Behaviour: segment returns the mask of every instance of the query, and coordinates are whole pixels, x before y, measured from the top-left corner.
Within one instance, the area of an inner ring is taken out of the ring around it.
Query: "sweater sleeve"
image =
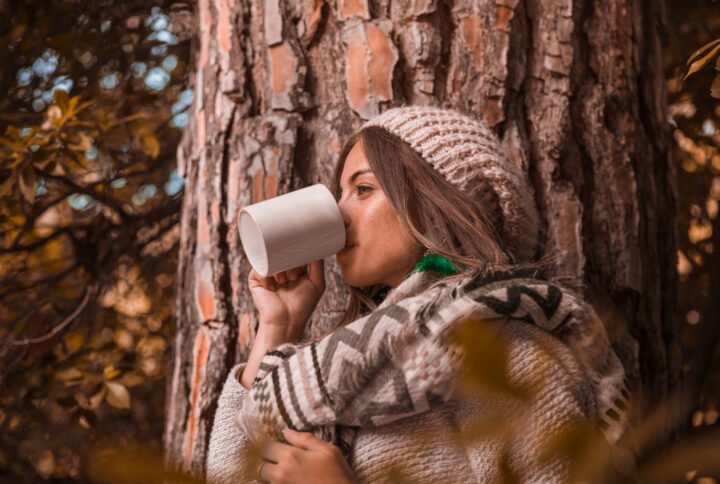
[[[240,382],[240,378],[245,367],[245,363],[235,366],[229,373],[218,401],[218,405],[210,438],[206,467],[206,478],[208,483],[215,484],[246,482],[252,481],[252,455],[250,442],[236,424],[236,419],[238,412],[242,407],[243,401],[247,391]]]
[[[462,398],[458,410],[459,424],[462,429],[471,429],[493,420],[500,425],[500,439],[496,433],[469,437],[466,450],[475,473],[481,481],[505,481],[528,483],[562,483],[570,481],[570,458],[561,452],[553,451],[552,447],[564,433],[588,424],[594,425],[596,413],[591,386],[568,347],[550,334],[538,328],[510,318],[502,327],[501,338],[505,345],[508,377],[512,385],[523,390],[523,398],[487,395],[474,399]]]

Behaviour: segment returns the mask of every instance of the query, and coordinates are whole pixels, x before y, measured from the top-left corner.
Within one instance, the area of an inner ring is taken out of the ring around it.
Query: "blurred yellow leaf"
[[[59,106],[63,113],[67,113],[69,106],[69,98],[67,92],[61,89],[56,89],[54,92],[54,98],[57,105]]]
[[[4,197],[8,195],[12,192],[12,188],[16,178],[11,174],[7,179],[0,183],[0,198]]]
[[[63,381],[67,384],[79,383],[79,380],[81,380],[83,375],[78,369],[74,367],[67,368],[69,369],[59,371],[55,373],[56,378]]]
[[[91,138],[84,133],[76,133],[75,138],[72,143],[68,144],[68,147],[74,150],[79,151],[86,151],[91,149],[93,144]]]
[[[48,108],[47,113],[48,119],[53,123],[58,120],[62,117],[62,112],[60,108],[56,105],[53,105]]]
[[[105,383],[107,390],[106,401],[111,405],[117,408],[126,409],[130,409],[130,395],[126,387],[120,383],[107,381]]]
[[[507,357],[505,345],[497,336],[496,326],[486,321],[480,320],[471,320],[460,326],[455,333],[455,341],[462,347],[464,355],[464,364],[467,371],[458,382],[461,390],[499,393],[520,398],[525,398],[524,389],[519,388],[510,382],[507,370]]]
[[[142,384],[146,382],[148,379],[134,372],[129,372],[122,375],[117,381],[123,384],[128,387],[134,387]]]
[[[720,99],[720,74],[718,74],[714,79],[712,84],[711,87],[711,95],[712,97]],[[720,55],[717,60],[720,61]]]
[[[107,393],[107,389],[104,385],[100,391],[99,391],[89,399],[88,403],[89,408],[93,409],[95,408],[100,404]]]
[[[141,151],[146,154],[147,154],[153,158],[155,158],[158,156],[160,149],[160,145],[157,139],[154,135],[150,134],[143,134],[141,138]]]
[[[114,379],[115,378],[121,374],[121,371],[116,368],[111,364],[105,367],[103,371],[103,375],[105,379],[110,380]]]
[[[700,55],[705,52],[709,49],[715,46],[720,43],[720,39],[716,39],[701,47],[692,54],[688,59],[687,64],[688,64]]]
[[[696,72],[706,65],[714,56],[720,49],[720,44],[718,44],[707,54],[699,59],[695,61],[691,64],[687,74],[684,76],[683,80],[687,79],[690,75]],[[720,39],[714,42],[720,42]]]
[[[24,198],[30,203],[34,202],[36,190],[36,182],[35,169],[32,164],[28,164],[22,169],[19,181],[19,188]]]
[[[69,351],[73,352],[77,350],[81,347],[85,340],[85,333],[82,331],[74,331],[64,338]],[[49,210],[45,212],[50,214],[57,213],[56,211]]]

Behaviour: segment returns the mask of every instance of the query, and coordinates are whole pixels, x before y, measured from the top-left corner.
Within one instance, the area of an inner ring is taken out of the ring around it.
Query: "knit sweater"
[[[383,482],[399,476],[407,482],[499,482],[511,475],[521,482],[563,482],[568,480],[569,459],[561,454],[543,455],[548,443],[580,423],[594,421],[597,416],[597,404],[589,379],[571,349],[554,336],[524,320],[508,316],[497,322],[497,338],[504,344],[508,380],[515,386],[528,390],[526,398],[521,400],[495,392],[459,393],[444,401],[434,403],[427,411],[377,426],[358,426],[347,456],[358,482]],[[247,403],[247,391],[239,382],[244,367],[242,363],[231,370],[219,399],[208,452],[207,478],[210,483],[249,482],[254,481],[253,446],[251,440],[238,426],[237,417]],[[389,293],[383,306],[422,292],[428,281],[417,275]]]

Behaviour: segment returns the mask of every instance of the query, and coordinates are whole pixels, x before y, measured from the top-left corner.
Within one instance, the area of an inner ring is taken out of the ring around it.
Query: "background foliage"
[[[146,481],[159,476],[167,352],[174,329],[171,312],[182,179],[176,174],[174,155],[192,95],[187,79],[193,3],[161,1],[0,0],[0,253],[0,479],[16,482],[65,479],[103,481],[125,478]],[[678,423],[678,444],[644,450],[639,468],[649,480],[710,482],[717,469],[707,465],[701,446],[704,438],[718,436],[720,403],[720,320],[720,219],[717,214],[720,197],[720,104],[720,43],[711,45],[688,63],[694,51],[718,38],[720,19],[716,0],[667,0],[665,59],[673,161],[677,169],[679,225],[680,320],[687,386]]]
[[[665,59],[669,113],[673,138],[672,157],[676,168],[678,188],[678,222],[679,320],[681,331],[686,386],[683,397],[684,421],[680,422],[681,443],[712,439],[720,442],[720,353],[720,218],[717,211],[720,198],[720,37],[720,6],[717,1],[706,0],[689,3],[677,0],[667,0],[667,33],[665,45]],[[688,453],[685,466],[687,480],[699,480],[702,476],[720,478],[720,467],[709,468],[711,459],[701,459],[702,452],[697,450]]]
[[[185,2],[51,0],[0,3],[0,146],[0,364],[2,368],[0,379],[0,475],[15,482],[70,478],[103,480],[113,455],[133,452],[160,457],[168,344],[174,331],[171,315],[177,232],[182,183],[175,170],[175,150],[192,96],[187,80],[192,6]],[[157,470],[159,458],[148,464]]]

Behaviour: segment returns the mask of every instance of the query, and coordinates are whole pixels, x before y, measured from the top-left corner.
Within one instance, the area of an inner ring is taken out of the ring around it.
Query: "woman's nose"
[[[338,202],[338,206],[346,229],[350,224],[351,220],[349,215],[349,211],[347,209],[346,203],[345,203],[341,200]]]

